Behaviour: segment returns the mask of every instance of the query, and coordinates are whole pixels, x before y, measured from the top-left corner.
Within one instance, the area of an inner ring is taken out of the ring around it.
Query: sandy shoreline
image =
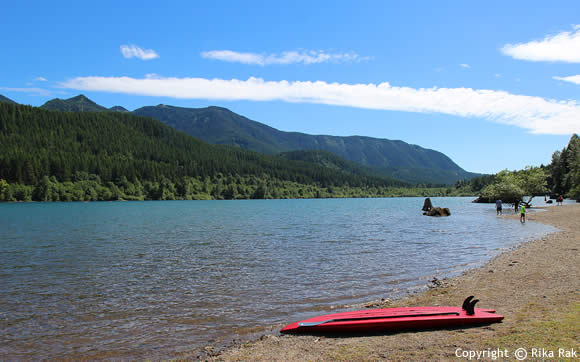
[[[457,277],[444,280],[440,286],[422,294],[412,295],[377,307],[416,306],[425,305],[459,305],[467,295],[474,295],[481,300],[478,307],[495,309],[506,317],[502,323],[476,328],[410,332],[371,336],[330,338],[317,336],[291,336],[267,335],[255,341],[232,347],[216,356],[211,356],[211,351],[203,358],[222,360],[374,360],[378,359],[399,360],[451,359],[471,351],[503,351],[508,359],[514,359],[515,350],[522,347],[528,353],[553,352],[555,358],[574,349],[579,357],[580,320],[580,204],[548,207],[545,212],[529,213],[529,222],[539,222],[556,226],[560,231],[523,244],[494,258],[482,267],[468,271]],[[511,214],[503,217],[518,219],[518,215]]]

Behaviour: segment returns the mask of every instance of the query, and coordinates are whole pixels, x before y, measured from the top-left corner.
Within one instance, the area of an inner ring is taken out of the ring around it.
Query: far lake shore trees
[[[219,177],[202,179],[184,177],[174,182],[167,178],[157,181],[147,181],[120,179],[115,182],[102,182],[99,176],[89,174],[86,179],[75,178],[75,181],[59,181],[53,176],[44,176],[37,185],[27,185],[7,182],[0,178],[0,201],[104,201],[171,200],[229,200],[274,199],[323,198],[403,197],[419,196],[424,197],[466,196],[449,187],[430,188],[414,187],[369,187],[335,186],[324,187],[317,185],[310,185],[266,177],[261,179],[241,176],[233,178]]]

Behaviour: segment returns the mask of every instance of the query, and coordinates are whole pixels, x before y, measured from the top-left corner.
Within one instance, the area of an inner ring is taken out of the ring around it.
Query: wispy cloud
[[[144,60],[149,60],[154,59],[159,57],[158,53],[151,49],[143,49],[135,45],[129,44],[131,45],[121,45],[120,50],[125,58],[131,58],[135,57]]]
[[[65,88],[88,91],[100,91],[151,96],[160,96],[184,99],[272,101],[276,100],[297,103],[310,103],[345,106],[360,108],[427,113],[438,113],[466,117],[477,117],[500,123],[527,129],[533,133],[546,134],[568,134],[580,131],[580,107],[575,101],[559,101],[530,96],[511,94],[505,91],[479,90],[468,88],[425,88],[395,87],[388,83],[372,84],[352,84],[328,83],[321,81],[267,81],[253,77],[246,80],[236,80],[193,78],[164,78],[160,77],[139,79],[127,77],[100,77],[94,76],[74,78],[61,84]]]
[[[48,80],[47,79],[41,76],[34,78],[34,81],[40,81],[44,82]]]
[[[276,64],[280,65],[300,63],[307,64],[311,64],[331,62],[340,63],[347,63],[358,62],[371,59],[368,57],[363,57],[353,52],[345,53],[327,53],[323,51],[286,51],[279,54],[263,54],[244,52],[238,52],[230,50],[213,50],[200,53],[203,58],[212,59],[229,62],[257,65],[263,66]]]
[[[580,26],[576,25],[573,32],[562,32],[555,35],[548,35],[542,40],[531,41],[526,43],[510,44],[505,45],[501,50],[504,54],[517,59],[532,61],[546,61],[557,62],[580,63]]]
[[[564,77],[554,76],[553,79],[572,83],[580,85],[580,75],[573,75],[575,76],[570,76]]]
[[[53,93],[51,91],[46,89],[33,87],[16,88],[12,87],[0,87],[0,91],[11,92],[27,93],[35,95],[44,96],[49,96]]]
[[[459,65],[462,67],[468,69],[469,69],[472,67],[468,64],[463,63]]]

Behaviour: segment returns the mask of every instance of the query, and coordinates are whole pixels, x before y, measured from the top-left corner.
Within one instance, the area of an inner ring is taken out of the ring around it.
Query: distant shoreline
[[[422,331],[359,337],[339,338],[327,338],[319,336],[292,336],[266,335],[254,341],[236,345],[220,353],[213,354],[210,348],[203,358],[222,360],[323,360],[348,359],[352,360],[371,359],[441,359],[458,358],[455,354],[458,348],[462,350],[483,350],[501,348],[513,353],[518,349],[544,348],[551,351],[558,346],[568,350],[578,347],[575,338],[580,328],[580,271],[577,267],[580,263],[580,204],[545,207],[546,212],[534,213],[534,222],[545,223],[557,227],[560,231],[513,247],[482,266],[468,271],[457,277],[442,280],[425,293],[407,296],[399,300],[371,302],[373,308],[405,306],[436,305],[459,305],[465,296],[474,295],[481,300],[479,307],[493,308],[506,317],[502,323],[471,329]],[[508,214],[502,218],[518,220],[520,215]]]
[[[97,199],[69,199],[41,200],[33,199],[29,197],[25,199],[0,200],[0,204],[39,202],[101,202],[124,201],[216,201],[261,200],[297,200],[320,199],[354,199],[377,198],[392,198],[415,197],[423,198],[430,197],[471,197],[476,198],[477,194],[466,193],[462,192],[450,191],[451,187],[438,187],[428,188],[424,187],[410,188],[393,187],[388,189],[389,193],[385,194],[367,193],[360,188],[354,187],[341,189],[340,193],[330,194],[325,190],[311,186],[308,191],[308,195],[298,196],[294,195],[283,197],[271,197],[273,196],[253,198],[252,197],[216,198],[208,194],[198,195],[194,198],[185,198],[177,197],[170,199],[140,198]],[[33,190],[33,186],[24,186],[29,188],[29,195],[32,195]]]

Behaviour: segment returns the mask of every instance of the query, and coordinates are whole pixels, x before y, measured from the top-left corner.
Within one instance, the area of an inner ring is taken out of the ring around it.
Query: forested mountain
[[[454,184],[457,180],[471,179],[479,174],[467,172],[461,168],[443,153],[398,141],[357,136],[344,137],[323,135],[311,135],[295,132],[284,132],[247,118],[221,107],[187,108],[164,105],[141,107],[132,113],[157,119],[174,128],[212,144],[233,145],[241,148],[272,155],[284,152],[303,150],[324,150],[361,165],[373,168],[373,172],[383,176],[395,178],[413,183],[432,184]],[[93,102],[82,95],[65,100],[55,99],[47,102],[42,108],[64,111],[92,112],[103,111],[126,111],[123,107],[117,106],[108,109]]]
[[[12,100],[2,95],[0,95],[0,102],[13,103],[17,103]]]
[[[99,185],[87,186],[105,194],[97,199],[107,199],[117,192],[127,198],[223,198],[314,197],[313,189],[323,198],[322,192],[333,193],[335,188],[384,188],[404,185],[400,182],[362,174],[349,173],[305,162],[288,160],[280,157],[262,154],[234,147],[208,144],[170,127],[155,119],[117,112],[94,112],[90,113],[58,112],[14,104],[0,103],[0,178],[10,184],[35,185],[33,199],[47,199],[43,191],[59,183],[72,183],[65,187],[74,188],[76,183],[94,181]],[[79,195],[60,194],[56,199],[83,199],[90,190],[78,189]],[[123,184],[124,190],[116,190]],[[91,193],[90,199],[97,197]]]
[[[108,111],[108,109],[104,107],[97,104],[83,95],[79,95],[65,100],[57,98],[49,101],[42,105],[41,108],[65,112],[91,112]]]
[[[279,157],[289,160],[300,161],[311,163],[327,168],[344,171],[348,173],[360,175],[372,175],[378,177],[386,177],[371,167],[361,165],[351,161],[346,160],[328,151],[318,150],[299,150],[297,151],[292,151],[280,153]],[[396,182],[394,178],[392,182]]]
[[[449,158],[440,152],[405,143],[406,142],[357,136],[344,137],[321,135],[311,135],[294,132],[284,132],[252,120],[220,107],[194,108],[186,108],[162,105],[139,108],[133,113],[158,119],[171,126],[210,143],[235,145],[247,149],[269,154],[299,150],[327,150],[347,160],[375,168],[382,174],[408,181],[452,184],[458,180],[469,179],[478,175],[463,170]]]
[[[421,169],[401,168],[375,167],[365,166],[355,162],[346,160],[328,151],[318,150],[300,150],[280,153],[279,156],[291,160],[298,160],[316,164],[325,167],[345,171],[352,174],[369,175],[395,180],[405,180],[414,184],[423,184],[429,187],[455,183],[460,174],[438,169]],[[427,180],[443,180],[439,184],[433,181],[424,181]],[[464,179],[459,180],[464,181]]]

